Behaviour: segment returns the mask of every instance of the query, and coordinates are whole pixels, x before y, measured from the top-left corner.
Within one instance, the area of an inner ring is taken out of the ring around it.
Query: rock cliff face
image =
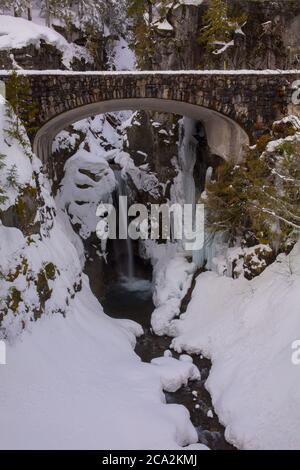
[[[0,25],[2,33],[0,43],[0,69],[19,69],[34,70],[53,69],[83,71],[84,70],[102,70],[108,68],[108,53],[113,46],[118,37],[110,35],[104,37],[100,33],[95,37],[93,42],[80,30],[74,27],[66,29],[62,27],[55,26],[48,28],[42,25],[39,25],[21,18],[6,17],[8,20],[3,20],[5,17],[1,16],[2,23]]]
[[[208,0],[204,0],[197,5],[174,2],[166,12],[166,20],[171,27],[164,29],[158,26],[155,33],[155,44],[152,60],[152,68],[156,70],[213,69],[289,69],[300,68],[300,2],[296,0],[277,0],[273,1],[265,0],[228,0],[229,16],[238,17],[242,13],[247,15],[247,22],[233,34],[233,45],[229,47],[221,54],[214,54],[206,50],[199,40],[200,31],[203,27],[203,17],[208,5]],[[214,164],[212,160],[206,149],[205,165],[201,167],[202,174],[198,175],[202,182],[207,166]],[[153,137],[145,128],[148,124],[144,118],[144,131],[147,136],[147,142],[151,148],[153,145]],[[166,158],[170,159],[174,151],[172,148],[166,148],[164,154]],[[162,174],[163,170],[158,164],[156,168],[158,175]],[[147,113],[149,121],[152,117],[151,113]],[[143,145],[141,136],[138,145]],[[203,153],[204,149],[198,151]]]
[[[156,32],[156,41],[152,63],[154,69],[223,69],[225,64],[227,68],[235,69],[252,68],[256,69],[277,68],[283,69],[296,68],[300,67],[300,2],[296,0],[279,0],[275,1],[263,0],[228,0],[229,16],[236,17],[245,12],[247,16],[247,22],[233,34],[233,45],[227,48],[223,53],[217,54],[206,51],[199,41],[200,32],[203,25],[203,16],[207,7],[208,0],[204,0],[201,5],[178,5],[169,9],[166,15],[168,23],[172,26],[172,29],[164,30],[158,28]]]
[[[237,29],[233,36],[233,45],[220,54],[211,54],[199,42],[200,31],[203,26],[203,18],[208,2],[204,1],[198,5],[187,4],[173,5],[166,13],[166,19],[171,28],[164,30],[157,27],[154,52],[152,59],[152,68],[156,70],[180,69],[221,69],[225,67],[235,69],[252,68],[257,69],[274,68],[295,68],[299,66],[300,54],[298,48],[300,41],[300,2],[294,1],[228,0],[229,15],[234,17],[246,12],[248,20],[241,29]],[[128,152],[137,167],[147,165],[158,181],[161,188],[159,198],[154,202],[164,202],[170,195],[171,185],[181,169],[178,160],[179,144],[179,116],[144,111],[138,114],[127,129],[127,144],[124,150]],[[196,195],[204,188],[206,171],[209,166],[216,168],[220,162],[220,158],[212,153],[208,147],[202,123],[195,123],[191,138],[197,142],[196,161],[193,173],[196,186]],[[142,191],[135,191],[135,200],[142,203],[151,200],[151,196]],[[63,164],[59,172],[59,161],[63,161],[58,152],[55,167],[59,174],[58,181],[63,177]],[[91,254],[91,239],[86,249]]]
[[[151,113],[144,111],[140,111],[136,116],[131,125],[127,130],[127,146],[125,150],[129,153],[137,166],[147,163],[150,169],[158,176],[159,180],[163,185],[167,185],[165,192],[168,192],[170,182],[175,177],[176,172],[172,162],[178,155],[178,116],[155,112]]]
[[[7,322],[12,325],[11,335],[25,327],[26,322],[37,318],[45,311],[66,311],[81,283],[81,268],[78,257],[61,232],[55,225],[55,206],[50,196],[40,180],[40,166],[35,172],[28,162],[30,176],[25,187],[0,215],[7,243],[17,227],[22,233],[22,240],[15,240],[19,247],[18,257],[9,263],[0,274],[6,289],[1,294],[3,312],[0,316],[0,329]],[[151,59],[154,70],[183,69],[222,69],[225,65],[231,69],[300,68],[300,1],[284,0],[271,1],[259,0],[228,0],[230,15],[237,16],[242,12],[246,12],[249,20],[233,34],[233,45],[220,54],[209,53],[199,42],[199,36],[203,23],[203,16],[207,7],[207,0],[198,5],[181,4],[170,8],[165,15],[171,28],[165,30],[157,28],[154,53]],[[113,171],[112,163],[108,157],[104,165],[102,185],[95,175],[97,168],[93,156],[99,158],[100,152],[114,149],[129,154],[134,164],[133,177],[139,172],[145,173],[150,183],[155,183],[159,193],[153,195],[135,185],[135,180],[129,176],[128,180],[137,202],[153,202],[162,203],[172,198],[171,189],[173,182],[185,169],[179,157],[180,147],[185,130],[179,116],[150,112],[139,112],[126,129],[126,146],[118,148],[113,142],[118,134],[118,126],[112,123],[110,131],[104,126],[97,133],[91,121],[88,126],[77,129],[77,135],[71,148],[60,146],[54,153],[52,163],[47,170],[52,182],[52,190],[56,194],[65,175],[65,163],[81,148],[84,157],[78,168],[80,180],[73,184],[82,191],[90,191],[91,197],[86,200],[73,198],[78,207],[86,214],[88,204],[97,202],[95,194],[101,199],[100,189],[108,180],[108,173]],[[0,50],[0,68],[20,67],[27,69],[64,69],[63,53],[52,45],[41,41],[39,48],[29,45],[20,49]],[[207,167],[218,167],[220,157],[213,155],[208,147],[205,130],[205,123],[195,122],[187,133],[195,149],[195,163],[191,172],[196,184],[196,197],[204,189]],[[86,271],[94,277],[92,270],[97,259],[100,274],[104,269],[104,259],[97,255],[98,241],[93,233],[86,238],[81,254],[87,258]],[[107,65],[105,42],[99,41],[94,63],[78,59],[71,61],[71,68],[77,70],[106,69]],[[47,257],[41,256],[40,252],[52,249],[58,242],[67,247],[72,267],[70,276],[66,271],[61,253]],[[84,38],[75,34],[67,40],[84,47]],[[105,279],[97,279],[98,296],[103,296]],[[75,218],[72,223],[76,237],[80,232],[81,226]],[[89,133],[93,135],[98,144],[88,147]],[[112,142],[102,142],[105,132],[113,137]],[[62,289],[57,293],[62,277],[66,277]],[[30,296],[26,294],[24,285],[30,286]],[[35,263],[30,265],[28,259],[35,256]],[[17,280],[17,288],[12,290],[12,283]],[[95,206],[89,211],[95,218]],[[83,176],[91,179],[82,183]],[[267,105],[275,97],[269,96]],[[47,234],[41,239],[43,229]],[[109,197],[115,188],[110,188]],[[41,187],[45,198],[41,197]],[[34,248],[38,254],[32,255]],[[65,215],[71,216],[67,209]],[[70,143],[69,134],[66,140]]]
[[[18,49],[0,50],[0,69],[7,70],[17,69],[34,70],[41,70],[46,69],[50,70],[61,69],[68,69],[64,63],[62,52],[54,46],[43,41],[42,40],[40,45],[38,48],[32,44]],[[103,61],[94,62],[90,56],[89,60],[87,55],[84,57],[73,57],[68,68],[77,71],[92,70],[103,67]]]
[[[2,199],[0,206],[0,237],[1,241],[0,252],[0,338],[12,341],[26,326],[44,314],[60,313],[64,314],[68,311],[76,293],[81,289],[82,273],[80,262],[74,247],[69,241],[56,216],[56,207],[50,194],[48,178],[43,174],[41,162],[29,151],[29,141],[26,140],[26,151],[16,138],[8,136],[7,131],[10,124],[6,117],[6,104],[0,100],[0,152],[2,156],[2,165],[0,175],[0,184]],[[13,172],[15,176],[13,180],[9,176]]]

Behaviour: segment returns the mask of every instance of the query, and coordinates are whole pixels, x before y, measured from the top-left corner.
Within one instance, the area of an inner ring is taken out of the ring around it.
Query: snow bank
[[[39,25],[27,20],[6,15],[0,15],[0,50],[20,49],[29,45],[34,45],[39,48],[42,40],[54,46],[63,53],[63,64],[68,68],[70,68],[70,63],[75,56],[79,59],[84,58],[88,62],[92,63],[92,58],[86,49],[75,44],[68,43],[66,39],[52,29],[45,26]]]
[[[56,312],[66,313],[71,311],[69,302],[80,282],[81,266],[76,251],[55,220],[52,230],[44,238],[37,235],[31,237],[31,244],[18,228],[0,226],[0,238],[1,242],[0,257],[0,269],[2,274],[8,276],[0,282],[0,298],[4,299],[11,294],[13,290],[19,292],[21,297],[17,311],[9,309],[1,322],[0,335],[13,343],[24,328],[31,328],[35,309],[37,313],[41,307],[41,297],[43,296],[45,287],[39,289],[40,274],[50,262],[56,270],[52,280],[48,280],[48,284],[51,294],[45,304],[45,314]],[[19,272],[21,266],[23,271]]]
[[[133,351],[137,337],[142,334],[142,328],[132,321],[111,319],[105,315],[100,305],[90,290],[86,276],[81,275],[84,251],[82,242],[72,229],[64,211],[57,211],[50,193],[50,185],[42,171],[40,162],[33,154],[28,154],[16,140],[5,137],[5,101],[0,100],[0,150],[5,156],[5,167],[1,169],[0,182],[8,196],[4,209],[14,209],[27,186],[32,191],[39,187],[36,219],[41,222],[40,229],[27,236],[24,228],[0,225],[0,300],[6,304],[5,316],[1,321],[0,335],[7,343],[7,365],[0,366],[0,412],[1,418],[0,449],[178,449],[191,444],[193,450],[205,448],[198,441],[197,433],[190,420],[188,409],[180,405],[166,404],[163,389],[169,390],[178,388],[189,379],[198,379],[199,373],[193,364],[184,364],[176,360],[162,360],[158,363],[144,364]],[[76,123],[75,128],[91,127],[85,141],[91,152],[80,147],[77,155],[68,160],[66,178],[73,176],[63,190],[69,189],[69,198],[85,202],[82,196],[85,190],[90,192],[88,200],[105,196],[111,189],[107,160],[108,155],[92,138],[102,121],[107,136],[109,128],[106,121],[97,118],[91,122]],[[14,164],[18,164],[19,178],[18,185],[10,188],[7,184],[7,170]],[[88,175],[80,172],[79,160],[96,176],[105,176],[106,187],[97,187],[98,178],[84,179]],[[63,133],[54,145],[76,145],[76,135]],[[19,293],[14,302],[6,300],[14,292]],[[14,223],[21,223],[18,217]],[[117,139],[113,131],[111,137]]]
[[[291,345],[300,335],[299,301],[300,297],[300,242],[288,256],[280,255],[275,263],[269,267],[258,277],[249,282],[242,278],[235,280],[209,272],[203,273],[198,277],[194,292],[186,313],[179,319],[172,322],[171,327],[174,337],[172,345],[176,351],[201,352],[212,359],[213,365],[206,385],[212,396],[214,407],[221,421],[226,427],[226,438],[241,449],[297,449],[300,445],[299,427],[300,417],[300,368],[292,364],[291,358],[292,352]]]
[[[157,22],[153,25],[159,30],[162,31],[173,31],[174,28],[173,27],[168,21],[167,19],[162,20],[164,21]]]
[[[16,345],[7,347],[7,365],[0,368],[1,393],[0,398],[1,427],[0,432],[0,449],[9,449],[174,449],[197,442],[197,434],[189,419],[189,412],[181,405],[165,405],[161,379],[156,370],[157,366],[142,363],[132,350],[135,341],[134,334],[141,334],[140,328],[134,322],[113,320],[104,315],[99,304],[91,293],[85,277],[83,289],[75,298],[72,307],[73,313],[65,318],[58,314],[51,317],[43,317],[33,325],[31,332],[25,331]],[[171,376],[179,382],[178,371],[172,370]],[[192,449],[204,447],[199,444]],[[165,378],[168,367],[164,373]]]
[[[165,357],[154,358],[150,363],[155,366],[155,370],[156,370],[161,380],[163,389],[168,392],[175,392],[183,385],[187,385],[189,379],[192,380],[197,380],[201,378],[198,368],[193,364],[194,363],[163,356]]]
[[[179,2],[179,4],[184,5],[200,6],[203,2],[203,0],[178,0]]]
[[[191,285],[196,266],[185,258],[185,254],[178,251],[178,245],[174,243],[157,245],[153,240],[147,240],[143,242],[146,255],[145,257],[151,259],[153,266],[153,282],[154,286],[153,301],[156,308],[152,313],[151,324],[155,334],[160,336],[169,334],[170,321],[178,315],[179,315],[181,303]]]
[[[100,202],[107,203],[112,203],[111,195],[115,188],[116,184],[114,175],[106,160],[100,155],[86,150],[81,147],[72,157],[67,160],[65,167],[65,176],[61,183],[61,188],[58,200],[58,204],[62,209],[66,208],[68,213],[72,219],[72,224],[80,224],[79,234],[83,239],[87,239],[96,229],[98,219],[96,216],[96,211]]]
[[[0,337],[13,342],[24,328],[30,328],[32,321],[44,313],[48,315],[54,312],[66,313],[69,309],[70,300],[80,286],[81,266],[77,253],[73,245],[69,240],[55,217],[55,205],[50,193],[49,182],[42,172],[41,163],[36,156],[31,153],[29,141],[21,124],[19,130],[26,144],[19,143],[17,139],[7,135],[5,129],[11,128],[6,116],[6,104],[3,98],[0,98],[0,153],[3,157],[3,166],[0,171],[0,185],[7,199],[1,205],[0,238],[0,267],[1,277],[0,288],[1,310]],[[16,169],[15,183],[11,185],[8,180],[8,175],[12,168]]]
[[[5,190],[5,194],[7,198],[5,202],[1,205],[1,209],[4,211],[12,205],[14,204],[19,193],[18,188],[7,184],[7,177],[14,166],[17,171],[17,181],[19,186],[25,186],[29,184],[35,184],[32,177],[33,167],[36,171],[40,171],[38,160],[32,156],[32,161],[30,160],[29,155],[24,154],[24,148],[14,139],[8,138],[5,129],[10,129],[10,122],[6,115],[6,100],[0,95],[0,155],[5,156],[3,162],[5,166],[0,170],[0,187]],[[23,132],[21,127],[22,136],[28,147],[30,150],[30,144],[27,135]]]
[[[111,55],[110,61],[112,62],[112,67],[116,70],[120,71],[129,70],[136,70],[136,59],[134,51],[129,47],[128,42],[122,37],[115,41]]]

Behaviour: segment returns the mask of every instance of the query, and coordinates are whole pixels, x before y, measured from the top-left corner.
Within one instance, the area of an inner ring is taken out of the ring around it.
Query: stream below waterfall
[[[155,335],[151,328],[151,315],[155,307],[152,300],[152,269],[140,258],[137,244],[127,236],[114,240],[109,240],[107,247],[108,258],[107,264],[103,266],[103,277],[105,288],[103,292],[99,294],[97,287],[97,255],[89,259],[87,271],[91,281],[91,287],[103,306],[105,313],[114,318],[129,319],[138,323],[143,327],[144,335],[137,339],[135,351],[143,361],[149,363],[152,359],[163,356],[165,351],[170,349],[171,337]],[[193,360],[195,365],[200,369],[201,379],[197,381],[191,381],[174,393],[165,393],[167,403],[180,404],[185,406],[189,410],[192,422],[198,433],[199,442],[205,444],[211,449],[234,449],[231,445],[226,442],[224,435],[225,431],[213,409],[211,398],[204,386],[211,367],[210,361],[203,357],[194,355]],[[197,198],[203,187],[195,184],[194,176],[199,140],[204,139],[204,129],[191,120],[184,117],[179,126],[180,131],[178,160],[182,173],[182,177],[178,183],[185,197],[185,203],[195,205]],[[113,165],[116,186],[113,196],[113,202],[118,215],[118,230],[122,226],[127,231],[129,219],[127,208],[123,204],[123,197],[132,201],[132,195],[130,191],[130,181],[118,165]],[[198,180],[205,178],[206,166],[202,163],[203,168],[198,168]],[[182,314],[188,303],[193,287],[193,285],[182,303]],[[180,193],[178,196],[174,185],[174,197],[180,201]],[[180,356],[171,350],[173,358]],[[203,145],[202,153],[207,151],[207,146]]]
[[[143,275],[139,272],[140,277],[131,279],[122,278],[113,283],[108,287],[105,297],[100,300],[105,312],[110,316],[114,318],[120,318],[133,320],[142,325],[144,331],[144,335],[138,339],[135,350],[144,362],[150,362],[152,359],[163,355],[165,351],[169,349],[172,338],[165,336],[161,337],[153,334],[150,323],[151,319],[151,314],[155,308],[152,299],[151,269],[145,267]],[[165,393],[167,403],[175,403],[184,405],[190,412],[191,420],[197,431],[200,443],[207,445],[211,449],[219,450],[234,449],[224,438],[224,428],[220,423],[212,407],[211,398],[204,385],[209,373],[211,365],[210,361],[200,356],[193,355],[193,360],[201,372],[201,380],[189,382],[186,386],[181,387],[176,393]],[[179,355],[172,351],[173,357],[177,358]]]

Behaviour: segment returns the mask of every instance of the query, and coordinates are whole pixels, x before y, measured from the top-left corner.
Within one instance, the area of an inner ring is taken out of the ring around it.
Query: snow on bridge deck
[[[227,75],[231,76],[236,75],[262,75],[264,76],[269,75],[273,76],[282,75],[300,75],[300,70],[284,70],[274,69],[276,70],[268,69],[263,70],[247,69],[243,69],[239,70],[165,70],[149,71],[145,70],[117,71],[81,71],[47,70],[0,70],[0,76],[7,76],[14,72],[21,75],[28,75],[32,76],[39,75],[55,75],[72,76],[76,75],[103,76],[131,76],[168,75],[172,76],[191,75]]]

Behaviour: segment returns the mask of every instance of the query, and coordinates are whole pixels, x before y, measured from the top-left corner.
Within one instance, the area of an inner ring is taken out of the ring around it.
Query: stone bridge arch
[[[182,71],[150,72],[145,71],[113,72],[17,71],[28,76],[30,84],[30,99],[34,101],[39,111],[33,121],[28,124],[38,130],[32,136],[34,149],[45,163],[50,158],[52,141],[56,134],[67,125],[85,117],[112,111],[128,109],[136,110],[141,109],[176,113],[202,121],[205,126],[210,147],[213,152],[225,158],[240,159],[241,149],[246,142],[254,143],[256,137],[269,130],[274,120],[279,119],[292,110],[292,102],[293,84],[300,79],[300,71],[278,71]],[[0,80],[6,80],[10,72],[0,72]]]
[[[203,123],[205,127],[208,144],[212,153],[220,156],[225,159],[233,158],[236,162],[241,158],[244,145],[249,144],[249,139],[248,135],[240,125],[231,119],[211,109],[179,101],[163,99],[164,98],[133,98],[129,99],[120,99],[97,102],[79,106],[58,115],[46,122],[39,130],[34,138],[33,144],[34,150],[43,162],[47,162],[51,153],[52,142],[58,133],[69,125],[80,120],[94,115],[117,111],[128,110],[134,111],[139,110],[157,111],[176,114],[189,117]]]

